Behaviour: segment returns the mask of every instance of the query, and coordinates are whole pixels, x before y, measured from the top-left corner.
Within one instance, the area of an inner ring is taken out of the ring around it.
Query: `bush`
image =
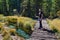
[[[16,29],[11,29],[9,30],[11,35],[16,35]]]
[[[57,15],[60,19],[60,10],[58,12],[57,10]]]
[[[27,23],[27,25],[26,23],[23,29],[24,31],[30,35],[31,35],[31,34],[33,30],[31,29],[31,25]]]
[[[17,17],[15,16],[7,16],[9,17],[5,17],[7,18],[8,26],[13,25],[11,26],[16,26],[17,24]]]
[[[3,36],[3,40],[12,40],[11,36],[10,35],[9,31],[5,30],[4,29]]]
[[[3,28],[5,24],[6,23],[1,23],[0,21],[0,33],[2,33],[2,32],[4,28]]]
[[[0,22],[3,22],[4,18],[4,15],[2,14],[0,14]]]
[[[52,20],[49,19],[47,20],[51,30],[53,30],[55,32],[60,32],[60,19],[56,19]]]
[[[9,16],[8,18],[7,16],[9,25],[14,25],[16,29],[20,29],[19,28],[23,30],[27,33],[29,34],[34,30],[34,26],[36,22],[37,21],[32,20],[31,18],[25,17],[14,17],[16,16],[12,17]]]
[[[7,19],[9,20],[7,20],[10,26],[11,25],[15,26],[16,29],[21,29],[25,31],[26,33],[31,34],[34,29],[34,28],[36,21],[32,19],[27,17],[23,17],[11,16],[12,17],[8,16]]]
[[[54,32],[55,33],[59,31],[54,27],[52,29]]]
[[[36,22],[37,21],[34,21],[30,18],[24,17],[20,17],[19,22],[19,27],[26,32],[26,33],[31,34],[33,30],[31,29],[33,29]]]

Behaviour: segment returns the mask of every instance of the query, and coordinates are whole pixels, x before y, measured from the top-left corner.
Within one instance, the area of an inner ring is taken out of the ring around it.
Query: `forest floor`
[[[46,19],[42,20],[42,24],[44,29],[38,29],[39,27],[39,22],[38,20],[35,26],[35,29],[31,36],[32,37],[26,40],[58,40],[59,39],[57,35],[53,32],[50,30],[49,25],[48,25],[46,20],[44,20]]]

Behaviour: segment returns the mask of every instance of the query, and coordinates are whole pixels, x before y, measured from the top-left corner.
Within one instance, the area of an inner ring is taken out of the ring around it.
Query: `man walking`
[[[39,29],[42,29],[43,28],[42,25],[43,13],[41,9],[39,9],[39,22],[40,24]]]

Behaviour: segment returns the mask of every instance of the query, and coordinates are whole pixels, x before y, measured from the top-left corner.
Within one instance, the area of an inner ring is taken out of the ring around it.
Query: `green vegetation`
[[[38,13],[38,10],[39,8],[42,9],[42,10],[44,14],[45,19],[46,17],[49,18],[53,18],[60,17],[56,14],[58,14],[58,11],[60,11],[60,1],[58,0],[0,0],[0,13],[6,15],[19,15],[27,17],[35,18]],[[13,10],[16,9],[15,11]]]
[[[60,27],[60,0],[0,0],[0,32],[1,34],[5,35],[5,32],[6,32],[6,34],[7,34],[6,36],[4,36],[4,39],[7,39],[9,37],[11,39],[10,36],[14,34],[14,35],[18,35],[25,38],[31,35],[34,29],[34,26],[35,26],[36,20],[33,20],[33,19],[36,19],[36,17],[38,17],[39,9],[42,9],[43,15],[44,15],[44,18],[50,18],[47,20],[48,21],[48,23],[50,25],[50,27],[54,32],[59,32],[60,30],[59,27]],[[24,34],[23,36],[21,32],[23,32]],[[55,19],[55,18],[59,18],[59,19]],[[5,28],[6,25],[7,29]],[[32,19],[32,18],[34,18]],[[51,19],[49,20],[49,19]],[[8,31],[7,31],[8,30]],[[8,36],[7,35],[8,35]],[[26,35],[26,36],[25,36]],[[7,37],[6,37],[7,36]]]
[[[50,20],[52,19],[47,19],[47,21],[51,30],[53,30],[55,32],[59,32],[60,34],[60,19],[56,19]]]
[[[2,15],[0,16],[2,19],[0,19],[1,21],[0,21],[0,34],[3,34],[4,40],[6,39],[7,40],[9,39],[9,40],[13,38],[11,38],[11,35],[17,35],[24,38],[29,38],[32,33],[34,29],[35,23],[37,22],[34,20],[30,18],[27,17],[22,17],[20,16],[19,18],[18,16],[3,16]],[[2,17],[1,16],[2,16]],[[6,20],[5,20],[6,19]]]

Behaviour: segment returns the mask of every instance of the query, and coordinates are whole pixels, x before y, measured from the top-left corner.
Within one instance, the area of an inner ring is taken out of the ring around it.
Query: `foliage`
[[[2,15],[0,16],[0,18],[2,18],[2,19],[0,19],[1,20],[0,22],[0,34],[3,34],[4,37],[3,37],[3,39],[9,40],[8,39],[11,39],[12,40],[11,35],[18,35],[18,34],[20,35],[20,33],[17,34],[16,32],[16,30],[18,30],[19,29],[20,30],[20,29],[26,33],[26,36],[25,37],[27,37],[28,35],[31,35],[32,32],[33,32],[36,21],[31,18],[28,18],[28,17],[21,17],[22,16],[18,17],[18,16],[4,16]],[[1,22],[3,20],[3,22]],[[6,33],[6,34],[5,34]],[[24,35],[25,35],[25,34]],[[9,38],[8,38],[9,37]]]
[[[57,15],[60,19],[60,11],[59,12],[58,10]]]
[[[3,34],[3,40],[12,40],[12,39],[9,32],[5,30]]]
[[[17,29],[11,28],[9,30],[10,36],[13,35],[11,36],[16,36],[17,35],[16,30]]]
[[[31,34],[34,29],[34,28],[36,21],[32,19],[27,17],[23,17],[13,16],[7,16],[8,27],[9,26],[11,28],[9,25],[14,26],[14,27],[16,30],[21,29],[27,33],[27,34]]]
[[[59,9],[60,11],[60,0],[0,0],[0,13],[6,15],[14,15],[15,14],[24,16],[34,18],[36,17],[34,16],[38,14],[38,10],[39,8],[42,9],[43,13],[44,13],[44,17],[48,17],[46,18],[50,17],[53,18],[57,17],[57,14],[56,14]],[[18,10],[15,12],[13,12],[13,8],[14,9]]]
[[[59,30],[60,24],[60,19],[49,20],[48,18],[48,22],[50,26],[50,30],[51,29],[57,32],[60,32],[60,28]]]
[[[2,33],[2,32],[4,28],[3,28],[5,24],[5,23],[0,22],[0,33]]]

